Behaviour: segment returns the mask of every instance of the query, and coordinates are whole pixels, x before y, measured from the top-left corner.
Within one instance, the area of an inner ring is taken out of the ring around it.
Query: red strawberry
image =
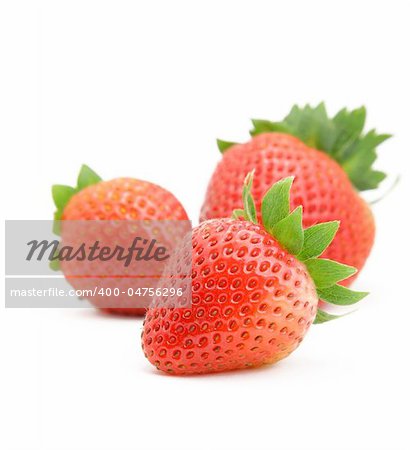
[[[272,184],[285,176],[295,176],[294,191],[291,204],[293,208],[302,205],[304,209],[304,227],[320,222],[337,220],[341,222],[340,230],[324,256],[355,267],[361,270],[372,248],[375,232],[375,223],[369,206],[360,196],[358,191],[373,189],[385,178],[385,174],[371,169],[376,157],[375,147],[387,139],[389,135],[376,135],[375,130],[362,134],[366,113],[364,107],[350,112],[343,109],[332,119],[328,118],[324,104],[313,109],[308,106],[302,109],[294,107],[284,121],[279,123],[257,120],[253,120],[254,128],[250,133],[254,136],[246,145],[217,141],[223,156],[210,181],[201,213],[201,220],[229,216],[231,211],[240,206],[241,188],[240,180],[250,171],[255,169],[254,195],[258,208],[264,194]],[[351,284],[353,277],[343,284]]]
[[[243,194],[244,210],[235,211],[235,218],[209,220],[202,223],[174,256],[169,265],[179,267],[188,252],[192,252],[192,307],[185,306],[189,295],[180,300],[158,298],[146,315],[142,337],[143,350],[149,361],[159,369],[174,374],[187,374],[213,372],[259,366],[263,364],[276,362],[286,357],[300,344],[313,321],[320,323],[337,317],[317,309],[319,298],[334,304],[354,304],[367,294],[351,291],[335,283],[355,273],[354,268],[318,257],[332,240],[338,228],[338,222],[328,222],[302,230],[302,208],[298,207],[290,213],[289,193],[293,178],[285,179],[275,184],[266,194],[261,205],[261,224],[257,223],[256,209],[250,192],[252,181],[251,175],[245,184]],[[164,282],[171,286],[184,288],[187,279],[172,277]]]
[[[77,238],[72,234],[79,233],[85,233],[76,240],[91,243],[95,238],[96,233],[81,227],[82,221],[112,221],[107,223],[107,228],[100,227],[98,232],[109,232],[110,224],[114,221],[133,221],[133,225],[146,220],[146,228],[153,224],[158,228],[158,221],[174,220],[181,221],[186,221],[188,217],[183,207],[173,194],[159,186],[149,182],[130,178],[120,178],[109,181],[104,181],[88,167],[83,165],[78,178],[78,186],[74,188],[68,186],[56,185],[52,188],[53,198],[57,208],[55,215],[55,224],[60,225],[63,241],[65,228],[65,238],[72,241]],[[97,307],[107,312],[120,314],[135,315],[140,315],[145,312],[145,308],[135,308],[135,299],[126,295],[120,295],[115,301],[116,306],[104,307],[107,300],[99,296],[86,297]],[[60,266],[65,274],[69,272],[70,282],[75,289],[87,289],[92,287],[96,279],[78,278],[70,276],[83,270],[83,275],[87,275],[87,270],[95,272],[90,274],[95,276],[96,265],[92,266],[71,264],[61,260]],[[126,277],[106,278],[99,276],[98,287],[109,288],[119,288],[121,293],[125,291],[131,286],[130,282]],[[115,264],[100,266],[98,270],[109,271],[115,271]],[[170,234],[165,237],[171,240],[175,237],[166,230],[160,235]],[[125,248],[130,244],[128,235],[123,238]],[[113,240],[120,239],[118,230],[113,230],[114,235]],[[146,233],[153,235],[159,231],[147,229]],[[133,279],[132,286],[136,287],[137,281]],[[122,226],[121,233],[126,229]],[[70,229],[68,223],[73,224]]]

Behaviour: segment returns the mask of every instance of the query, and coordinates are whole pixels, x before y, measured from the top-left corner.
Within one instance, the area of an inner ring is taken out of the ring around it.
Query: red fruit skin
[[[150,362],[160,370],[176,375],[216,372],[259,366],[279,361],[294,351],[303,339],[316,315],[318,300],[314,284],[303,263],[287,253],[261,226],[242,220],[218,219],[204,222],[193,230],[192,240],[175,255],[175,259],[169,263],[178,265],[185,256],[187,248],[192,247],[192,306],[183,308],[166,308],[166,302],[155,308],[147,309],[142,336],[143,351]]]
[[[258,212],[264,194],[274,183],[287,176],[296,176],[292,188],[291,203],[292,208],[303,205],[303,226],[307,227],[322,222],[337,220],[341,222],[337,236],[322,256],[355,267],[360,271],[364,265],[373,245],[375,232],[375,225],[372,213],[366,202],[359,196],[342,167],[325,153],[309,147],[295,137],[280,133],[264,133],[257,136],[247,143],[235,145],[226,151],[211,178],[201,212],[200,220],[222,217],[229,217],[234,209],[241,208],[242,202],[241,198],[244,178],[246,174],[255,169],[253,192]],[[340,284],[350,285],[355,277],[351,277]]]
[[[131,220],[135,221],[142,220],[188,220],[187,212],[173,194],[161,187],[150,182],[129,178],[118,178],[110,181],[101,181],[82,190],[72,197],[63,211],[62,220]],[[115,299],[120,307],[104,307],[104,300],[98,297],[88,298],[96,307],[107,313],[123,315],[145,315],[146,308],[126,307],[130,304],[135,306],[135,300],[126,296]],[[130,284],[127,279],[119,278],[110,280],[101,279],[99,285],[104,288],[119,288],[121,292],[126,291]],[[75,278],[70,278],[70,284],[76,289],[88,289],[92,287],[87,279]],[[133,287],[138,287],[138,280],[134,280]],[[64,273],[64,260],[60,264]]]

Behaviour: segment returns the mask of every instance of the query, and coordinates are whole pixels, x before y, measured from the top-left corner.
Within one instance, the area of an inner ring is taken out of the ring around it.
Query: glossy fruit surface
[[[282,249],[278,243],[260,226],[246,221],[229,219],[206,221],[193,231],[192,240],[193,263],[192,274],[192,308],[156,308],[148,310],[145,320],[143,339],[143,349],[150,362],[160,369],[170,373],[181,374],[211,372],[258,366],[278,361],[292,352],[300,343],[315,317],[318,300],[314,284],[302,263]]]
[[[295,137],[281,133],[264,133],[256,136],[248,143],[235,145],[225,152],[210,181],[201,213],[201,220],[229,216],[233,210],[241,206],[242,180],[250,170],[255,170],[253,192],[258,212],[263,197],[272,184],[284,177],[291,175],[295,176],[291,201],[292,208],[303,206],[303,221],[305,228],[320,222],[340,220],[341,224],[338,234],[325,253],[325,257],[356,267],[360,270],[364,265],[374,242],[375,226],[373,216],[369,207],[356,191],[342,167],[327,154],[309,147]],[[350,277],[349,284],[354,280]]]
[[[233,218],[207,220],[193,230],[192,237],[188,235],[168,263],[169,273],[176,274],[162,280],[163,285],[181,289],[181,297],[156,298],[147,312],[142,337],[143,350],[149,361],[159,369],[172,374],[190,374],[223,371],[258,366],[279,361],[293,352],[303,339],[311,323],[321,323],[338,318],[318,308],[319,299],[335,305],[350,305],[361,300],[367,293],[352,291],[338,284],[355,273],[357,269],[320,257],[335,237],[340,223],[334,221],[303,228],[301,207],[290,210],[290,191],[293,181],[292,177],[281,180],[271,187],[262,200],[259,217],[252,193],[253,173],[248,173],[242,191],[243,209],[234,210]],[[187,265],[187,261],[192,262],[191,274],[178,276],[178,269]]]
[[[64,209],[62,220],[178,220],[187,220],[187,215],[183,207],[173,194],[161,187],[150,182],[129,178],[119,178],[108,181],[102,181],[94,185],[89,186],[74,195]]]
[[[369,207],[358,192],[377,188],[387,175],[383,172],[373,169],[377,156],[377,147],[392,136],[388,134],[377,134],[375,129],[365,132],[366,110],[364,106],[350,111],[343,107],[333,118],[328,115],[324,102],[315,107],[307,105],[303,107],[293,106],[289,113],[282,121],[252,120],[253,128],[250,133],[253,138],[249,143],[241,144],[218,140],[218,145],[223,156],[210,181],[201,214],[201,220],[229,216],[231,209],[239,207],[241,192],[240,179],[250,171],[255,170],[254,185],[254,196],[258,206],[267,189],[276,181],[287,176],[295,176],[293,207],[302,205],[304,209],[304,226],[310,226],[319,222],[337,220],[341,222],[340,231],[324,256],[356,267],[361,270],[372,248],[375,232],[374,220]],[[345,284],[353,282],[351,277]]]

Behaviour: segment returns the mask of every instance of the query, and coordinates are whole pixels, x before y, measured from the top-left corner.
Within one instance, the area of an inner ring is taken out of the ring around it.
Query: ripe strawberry
[[[248,143],[240,144],[218,141],[223,157],[211,178],[201,213],[201,220],[230,216],[231,211],[240,205],[241,189],[240,180],[251,170],[255,169],[254,193],[257,207],[259,207],[263,196],[273,183],[286,176],[295,176],[294,193],[291,204],[293,208],[302,205],[304,209],[304,226],[310,226],[318,222],[337,220],[341,222],[340,230],[324,256],[355,267],[361,270],[372,248],[375,232],[374,218],[368,205],[357,192],[376,188],[385,177],[384,173],[371,169],[376,157],[376,146],[387,139],[390,135],[377,135],[374,130],[363,135],[366,112],[363,107],[348,113],[344,108],[331,120],[324,107],[321,103],[317,108],[306,107],[302,109],[294,107],[284,121],[277,123],[259,120],[253,120],[254,128],[251,132],[253,137]],[[353,277],[343,283],[347,285],[353,281]]]
[[[189,220],[183,207],[173,194],[161,187],[150,182],[129,178],[120,178],[109,181],[101,181],[100,177],[88,167],[83,165],[78,177],[78,184],[76,188],[60,185],[54,185],[52,189],[53,198],[58,211],[54,215],[57,235],[64,230],[64,221],[109,221],[146,221],[148,228],[152,222],[158,228],[158,221],[175,220],[180,221]],[[107,300],[102,297],[95,296],[88,299],[96,306],[107,312],[128,315],[141,315],[145,313],[145,308],[134,308],[136,299],[121,294],[115,301],[116,307],[103,307]],[[121,292],[126,291],[130,286],[137,287],[138,281],[133,280],[132,284],[125,277],[107,278],[100,276],[98,282],[98,286],[113,289],[117,287]],[[96,279],[70,277],[70,282],[75,289],[87,289],[92,287]],[[95,232],[85,232],[86,236],[82,236],[83,241],[90,243],[95,239]],[[73,274],[73,265],[69,266],[65,261],[61,261],[60,265],[63,272],[69,271]],[[80,227],[70,229],[67,233],[80,232],[85,229]],[[113,262],[110,267],[105,263],[104,271],[115,270]],[[90,277],[95,274],[95,263],[90,270]],[[87,272],[87,265],[83,265],[80,270]],[[109,225],[106,229],[100,227],[99,231],[108,232]],[[123,246],[125,247],[130,244],[129,239]],[[167,238],[174,239],[171,232]],[[152,233],[152,237],[157,232],[156,228]]]
[[[338,227],[338,222],[324,223],[302,230],[302,208],[298,207],[290,213],[289,194],[293,178],[287,178],[275,184],[265,195],[261,207],[261,225],[257,220],[255,205],[251,193],[252,175],[246,180],[243,192],[244,210],[235,211],[234,218],[215,219],[202,222],[168,264],[179,267],[186,258],[187,253],[192,253],[192,307],[186,305],[191,289],[181,300],[157,298],[152,308],[147,310],[142,337],[142,348],[149,361],[159,369],[172,374],[187,374],[213,372],[259,366],[263,364],[276,362],[288,356],[302,341],[312,322],[321,323],[338,317],[317,309],[319,299],[338,305],[350,305],[362,299],[366,294],[349,290],[335,283],[352,275],[356,269],[327,259],[318,258],[333,239]],[[171,286],[184,288],[187,281],[179,276],[163,281]]]

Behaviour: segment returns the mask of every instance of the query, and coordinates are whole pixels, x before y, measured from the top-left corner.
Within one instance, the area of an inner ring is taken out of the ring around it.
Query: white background
[[[368,109],[368,126],[396,136],[381,147],[378,167],[403,178],[396,191],[374,207],[378,228],[377,240],[370,259],[355,287],[372,292],[357,312],[341,320],[312,328],[300,349],[276,366],[251,371],[185,378],[160,375],[146,361],[140,348],[141,320],[110,318],[88,310],[1,310],[1,444],[5,450],[242,449],[389,450],[409,449],[409,334],[408,217],[410,145],[408,41],[410,37],[407,1],[221,1],[115,1],[23,2],[16,0],[0,3],[0,132],[2,213],[6,218],[49,219],[54,211],[49,190],[52,183],[73,184],[80,164],[87,163],[106,179],[123,175],[150,180],[170,189],[184,204],[192,219],[196,222],[208,180],[219,157],[214,138],[246,140],[250,117],[280,119],[294,103],[326,101],[331,114],[346,105],[351,108],[365,104]],[[379,194],[374,192],[366,197],[374,200]]]

